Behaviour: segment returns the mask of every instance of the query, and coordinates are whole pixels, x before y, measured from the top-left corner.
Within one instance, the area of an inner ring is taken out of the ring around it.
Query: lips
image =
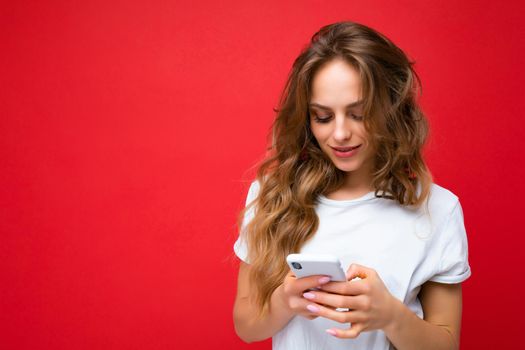
[[[331,145],[331,148],[337,151],[342,152],[348,152],[352,150],[360,147],[362,145],[356,145],[358,146],[341,147],[332,147]]]

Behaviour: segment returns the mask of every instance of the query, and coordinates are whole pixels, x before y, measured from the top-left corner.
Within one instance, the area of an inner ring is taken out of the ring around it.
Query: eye
[[[314,115],[314,120],[319,123],[328,123],[330,121],[331,117],[330,115],[326,116],[320,116]]]
[[[358,121],[362,121],[364,118],[363,116],[359,116],[354,114],[351,114],[351,115],[354,119]]]

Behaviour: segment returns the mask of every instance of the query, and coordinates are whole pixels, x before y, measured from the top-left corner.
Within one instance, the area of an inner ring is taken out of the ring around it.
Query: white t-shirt
[[[300,253],[329,253],[339,257],[345,271],[353,262],[376,270],[391,294],[402,302],[419,317],[423,318],[422,306],[417,296],[422,285],[428,281],[444,283],[461,283],[471,275],[468,259],[468,247],[461,206],[457,196],[445,188],[432,184],[427,213],[425,204],[415,211],[402,206],[396,201],[377,197],[371,192],[359,198],[350,200],[332,200],[320,195],[316,209],[319,220],[319,227],[313,238],[302,246]],[[272,337],[273,348],[278,350],[363,349],[386,350],[394,348],[381,330],[362,332],[356,339],[340,339],[326,333],[327,328],[349,328],[350,324],[343,324],[321,317],[311,320],[296,315],[286,326]],[[248,263],[246,243],[242,233],[234,244],[234,251],[239,258]],[[256,198],[259,188],[259,182],[255,181],[251,184],[246,205]],[[243,227],[253,218],[254,208],[245,214]]]

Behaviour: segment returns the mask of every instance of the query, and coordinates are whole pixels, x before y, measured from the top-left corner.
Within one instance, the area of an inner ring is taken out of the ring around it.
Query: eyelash
[[[320,117],[316,115],[315,114],[314,119],[315,121],[319,123],[327,123],[330,121],[331,117],[332,116],[324,116]],[[362,121],[363,120],[363,116],[358,116],[354,114],[351,114],[354,119],[358,121]]]

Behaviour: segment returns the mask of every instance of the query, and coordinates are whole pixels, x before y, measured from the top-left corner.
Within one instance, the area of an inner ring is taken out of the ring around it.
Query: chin
[[[334,165],[340,170],[346,172],[351,172],[356,170],[360,168],[360,164],[345,164],[335,163],[334,161]]]
[[[348,173],[358,170],[355,168],[347,168],[349,167],[344,168],[338,167],[338,169],[346,173]]]

